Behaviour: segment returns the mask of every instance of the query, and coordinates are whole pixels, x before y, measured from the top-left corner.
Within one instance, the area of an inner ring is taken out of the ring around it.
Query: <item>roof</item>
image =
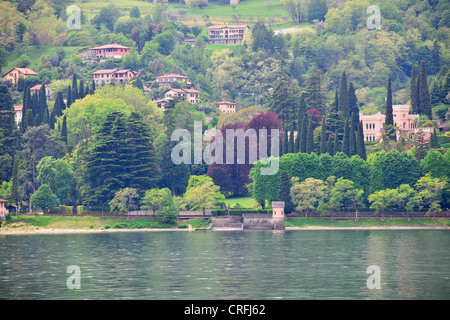
[[[22,111],[23,109],[23,105],[14,105],[14,109],[17,113],[17,111]]]
[[[174,88],[170,88],[165,91],[164,90],[164,94],[171,90],[178,93],[196,93],[200,94],[200,91],[199,91],[195,89],[182,89]]]
[[[226,101],[222,100],[219,101],[215,104],[227,104],[236,105],[236,103]]]
[[[131,48],[118,44],[108,44],[106,45],[105,45],[97,47],[91,48],[91,50],[107,49],[114,48],[125,49],[129,49]]]
[[[129,69],[120,70],[116,68],[117,69],[106,69],[98,70],[92,73],[93,74],[103,74],[120,73],[124,73],[129,71],[132,72],[136,74],[136,72]]]
[[[246,28],[250,28],[250,26],[246,24],[244,25],[225,25],[213,26],[209,26],[208,29],[219,29],[226,28],[237,29]]]
[[[28,68],[20,68],[14,67],[16,68],[13,68],[4,74],[3,76],[7,76],[6,75],[14,70],[18,70],[19,72],[24,74],[27,75],[37,75],[39,74],[34,71]]]
[[[43,84],[38,84],[30,88],[31,91],[37,90],[36,91],[41,89],[42,85]],[[50,89],[48,86],[45,88],[49,90]]]
[[[189,77],[178,74],[168,74],[164,75],[156,77],[156,79],[162,78],[171,77],[183,78],[190,79]]]

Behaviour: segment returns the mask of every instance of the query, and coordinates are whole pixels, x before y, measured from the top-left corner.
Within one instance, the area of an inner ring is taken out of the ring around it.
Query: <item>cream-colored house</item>
[[[39,92],[42,86],[42,84],[38,84],[30,88],[30,94],[33,95]],[[46,98],[47,100],[51,100],[51,90],[49,86],[45,86],[45,92]]]
[[[168,74],[156,77],[156,81],[159,85],[161,88],[161,86],[165,86],[170,87],[172,82],[185,82],[187,88],[190,88],[191,84],[190,79],[189,77],[177,74]]]
[[[167,90],[166,90],[164,94],[165,95],[165,99],[170,99],[173,97],[185,97],[186,100],[193,104],[199,103],[199,99],[200,91],[193,89],[176,89],[172,88]]]
[[[210,26],[208,28],[208,44],[238,44],[242,43],[244,37],[250,29],[249,25],[245,24],[246,25],[232,25]]]
[[[96,86],[97,84],[99,85],[103,83],[110,84],[113,82],[118,83],[122,83],[132,79],[136,76],[136,72],[128,69],[124,70],[114,69],[102,69],[104,70],[100,70],[93,72],[94,79]]]
[[[7,72],[2,76],[5,80],[9,81],[14,85],[18,84],[18,79],[21,78],[26,78],[29,76],[36,76],[39,74],[34,71],[28,68],[13,68]]]
[[[222,100],[221,100],[216,103],[216,107],[225,113],[235,113],[236,111],[236,105],[235,103]]]

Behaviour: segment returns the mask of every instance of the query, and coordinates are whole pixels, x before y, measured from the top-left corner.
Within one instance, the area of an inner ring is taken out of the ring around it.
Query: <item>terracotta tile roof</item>
[[[106,45],[105,45],[97,47],[91,48],[91,50],[108,49],[114,48],[123,49],[129,49],[131,48],[118,44],[108,44]]]
[[[22,111],[23,109],[23,105],[15,105],[14,108],[16,112],[18,111]]]
[[[18,68],[16,67],[12,69],[5,73],[3,76],[5,76],[9,73],[14,70],[18,70],[21,73],[27,75],[37,75],[39,74],[34,71],[28,68]]]

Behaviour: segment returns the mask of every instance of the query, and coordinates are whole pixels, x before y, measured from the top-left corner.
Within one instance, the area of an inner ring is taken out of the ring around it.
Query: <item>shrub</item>
[[[183,229],[185,229],[189,227],[185,224],[182,224],[178,226],[178,228]]]
[[[115,224],[113,228],[116,229],[124,229],[128,227],[129,226],[125,223],[118,223],[120,224]]]

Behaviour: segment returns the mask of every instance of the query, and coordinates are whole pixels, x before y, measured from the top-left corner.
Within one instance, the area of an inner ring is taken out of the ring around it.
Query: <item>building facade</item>
[[[422,131],[427,134],[429,130],[427,130],[424,128],[418,128],[417,125],[419,119],[419,115],[413,114],[409,114],[410,106],[408,105],[393,105],[393,111],[394,125],[404,132],[408,134],[410,138],[413,138],[415,133]],[[361,113],[359,115],[362,122],[364,135],[364,141],[368,142],[373,141],[377,141],[382,135],[384,131],[384,126],[386,115],[382,114],[379,112],[373,115],[365,115]]]
[[[165,91],[164,96],[165,94],[165,99],[170,99],[173,97],[183,97],[188,101],[193,104],[199,103],[199,99],[200,91],[193,89],[176,89],[172,88]]]
[[[171,87],[171,83],[176,82],[182,82],[186,83],[186,87],[189,88],[191,87],[191,82],[189,77],[177,74],[167,74],[160,76],[156,77],[156,81],[159,85],[160,87],[162,86]]]
[[[33,95],[39,93],[40,90],[42,86],[41,83],[30,88],[30,94]],[[45,90],[46,100],[51,100],[51,90],[49,86],[45,86]]]
[[[36,76],[39,74],[34,71],[28,68],[13,68],[4,74],[2,77],[6,80],[11,82],[11,84],[16,85],[18,82],[19,78],[26,78],[29,76]]]
[[[21,123],[22,122],[23,114],[23,105],[14,105],[15,116],[15,120],[17,124]]]
[[[242,43],[244,37],[250,29],[249,25],[224,25],[220,26],[212,26],[208,27],[208,34],[209,44],[238,44]]]
[[[235,113],[236,111],[236,104],[234,103],[222,100],[221,100],[216,103],[216,108],[220,109],[222,111],[220,112],[229,113]]]
[[[128,69],[124,70],[116,69],[102,69],[104,70],[100,70],[93,72],[93,74],[94,80],[96,85],[100,85],[103,83],[110,84],[114,82],[117,83],[122,83],[128,81],[132,79],[136,76],[136,72]]]
[[[101,46],[92,48],[89,50],[93,51],[93,56],[95,56],[95,58],[122,58],[130,52],[130,48],[119,44],[108,44]]]

